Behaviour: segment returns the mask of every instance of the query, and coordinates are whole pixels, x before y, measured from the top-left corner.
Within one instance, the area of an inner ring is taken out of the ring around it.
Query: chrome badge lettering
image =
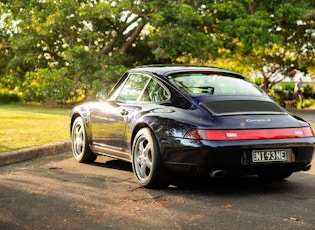
[[[270,119],[246,119],[246,122],[250,123],[251,122],[269,122],[272,120]]]

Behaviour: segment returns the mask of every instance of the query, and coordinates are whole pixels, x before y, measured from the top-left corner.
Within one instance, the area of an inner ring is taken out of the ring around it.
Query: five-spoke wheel
[[[136,177],[138,181],[143,187],[150,188],[166,187],[168,185],[167,180],[167,175],[166,171],[163,166],[159,149],[157,142],[152,132],[149,128],[143,128],[138,131],[135,137],[133,144],[132,151],[132,156],[133,170]]]
[[[88,163],[92,162],[96,159],[97,155],[92,152],[89,147],[87,137],[83,120],[81,117],[77,117],[74,122],[73,122],[71,135],[72,149],[73,154],[76,160],[82,163]]]

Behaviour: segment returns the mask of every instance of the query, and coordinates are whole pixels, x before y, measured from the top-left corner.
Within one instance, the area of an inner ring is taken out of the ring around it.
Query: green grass
[[[70,139],[69,132],[69,117],[70,109],[58,108],[46,108],[31,106],[17,105],[11,104],[13,105],[0,105],[0,152],[4,152],[24,148],[42,145],[54,142],[69,140]]]

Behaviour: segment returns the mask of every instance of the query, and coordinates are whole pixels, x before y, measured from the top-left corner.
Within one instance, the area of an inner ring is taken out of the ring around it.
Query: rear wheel
[[[82,163],[89,163],[94,162],[97,157],[97,155],[93,153],[90,149],[83,120],[81,117],[77,117],[74,122],[72,126],[71,138],[72,146],[72,151],[74,156],[76,160]]]
[[[274,181],[280,181],[285,179],[286,178],[287,178],[292,175],[292,172],[283,172],[279,173],[262,173],[258,174],[259,177],[265,180]]]
[[[164,168],[163,163],[161,157],[160,151],[153,133],[149,128],[143,128],[138,131],[135,137],[133,144],[132,151],[132,161],[133,171],[140,185],[146,188],[162,188],[168,186],[167,177],[167,173]]]

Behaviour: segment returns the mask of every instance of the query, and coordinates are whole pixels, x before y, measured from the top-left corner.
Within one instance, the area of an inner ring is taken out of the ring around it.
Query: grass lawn
[[[0,105],[0,152],[10,151],[22,148],[37,146],[54,142],[70,140],[69,127],[69,117],[70,109],[58,108],[47,108],[19,105]]]

